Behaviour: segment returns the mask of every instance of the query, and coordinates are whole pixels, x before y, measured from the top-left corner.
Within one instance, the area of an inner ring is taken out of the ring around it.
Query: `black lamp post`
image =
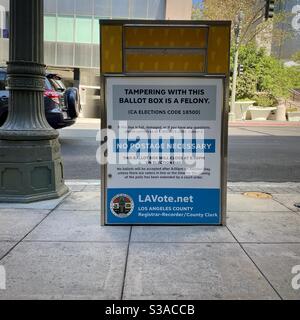
[[[63,174],[63,165],[60,153],[60,145],[58,139],[58,132],[50,127],[45,117],[43,92],[45,79],[43,23],[43,0],[10,0],[10,50],[8,66],[9,112],[7,120],[0,130],[0,202],[28,202],[55,198],[65,194],[68,190],[64,183]]]

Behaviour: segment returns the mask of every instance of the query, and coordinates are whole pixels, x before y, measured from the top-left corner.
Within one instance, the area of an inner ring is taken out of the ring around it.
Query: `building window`
[[[74,64],[74,44],[72,43],[58,43],[57,46],[57,62],[56,60],[57,65],[62,66],[73,66]]]
[[[92,67],[95,68],[99,68],[100,64],[100,50],[99,45],[93,45],[92,48],[92,53],[93,51],[92,58],[93,56]]]
[[[56,41],[56,16],[44,16],[44,40],[47,41]]]
[[[111,17],[112,13],[112,0],[94,0],[94,15],[97,16],[107,17]]]
[[[44,53],[45,51],[44,57],[46,65],[56,65],[56,42],[45,42],[44,45]]]
[[[56,0],[44,0],[44,10],[45,14],[56,14]]]
[[[165,12],[166,0],[149,0],[148,14],[148,18],[151,19],[161,19],[161,20],[165,18]]]
[[[91,15],[93,12],[93,1],[91,0],[76,0],[75,11],[76,14],[79,15]]]
[[[78,43],[91,43],[92,41],[92,17],[78,17],[77,15],[76,20],[76,34],[75,41]]]
[[[112,0],[112,17],[115,18],[128,18],[129,16],[129,0]]]
[[[130,17],[134,19],[134,18],[141,19],[145,19],[147,18],[148,4],[148,0],[131,0],[130,7]]]
[[[0,38],[8,38],[9,36],[8,31],[9,17],[9,13],[4,6],[0,4]]]
[[[57,3],[57,11],[59,14],[66,15],[74,15],[74,5],[75,0],[58,0]]]
[[[60,42],[74,42],[74,19],[73,17],[63,16],[58,16],[57,21],[57,29],[58,27],[57,34],[57,41]]]
[[[100,31],[99,33],[100,28],[99,21],[96,17],[93,21],[93,43],[95,44],[99,44],[100,40]]]
[[[76,44],[75,47],[75,65],[79,67],[91,67],[92,49],[91,44],[84,44],[80,43],[82,44]]]

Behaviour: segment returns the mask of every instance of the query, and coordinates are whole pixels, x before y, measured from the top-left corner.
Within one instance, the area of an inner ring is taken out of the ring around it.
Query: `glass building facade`
[[[176,19],[191,19],[192,0],[44,0],[44,30],[45,62],[48,72],[53,72],[62,76],[64,83],[68,86],[74,86],[79,89],[84,117],[100,117],[100,72],[99,68],[100,62],[100,47],[99,20],[104,19],[149,19],[153,20]],[[0,0],[0,65],[5,66],[9,58],[9,0]]]
[[[3,39],[7,39],[8,37],[8,33],[9,15],[9,0],[1,0],[0,3],[0,38]]]
[[[8,43],[9,33],[9,26],[8,28],[9,22],[9,0],[0,0],[0,66],[5,64],[5,63],[8,59],[9,41]]]
[[[99,43],[100,39],[99,32],[99,19],[110,19],[114,18],[127,19],[164,19],[165,15],[165,0],[64,0],[44,0],[45,44],[45,63],[49,65],[59,66],[97,68],[99,67]]]
[[[45,26],[44,30],[45,44],[45,64],[53,66],[71,67],[84,68],[98,68],[100,56],[99,49],[99,19],[165,19],[166,0],[44,0],[44,22]],[[9,33],[8,29],[9,19],[9,0],[0,0],[0,64],[5,62],[8,58],[8,41]]]

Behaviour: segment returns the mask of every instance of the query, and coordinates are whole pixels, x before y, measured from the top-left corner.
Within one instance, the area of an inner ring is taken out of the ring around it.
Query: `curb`
[[[229,127],[298,127],[296,128],[300,127],[300,122],[277,121],[268,120],[264,121],[258,121],[247,120],[243,121],[233,121],[229,122]]]

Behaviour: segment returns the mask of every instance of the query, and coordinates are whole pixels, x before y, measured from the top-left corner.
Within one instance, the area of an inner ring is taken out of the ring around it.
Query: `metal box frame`
[[[227,176],[228,154],[228,124],[229,102],[229,69],[227,74],[207,74],[206,72],[202,73],[186,73],[182,72],[178,73],[159,73],[155,72],[147,73],[129,73],[124,70],[126,70],[124,60],[123,63],[123,73],[101,73],[100,81],[101,91],[101,130],[104,130],[108,128],[107,118],[106,99],[105,95],[106,89],[106,79],[113,77],[175,77],[211,79],[223,79],[223,103],[221,113],[221,142],[220,185],[221,192],[220,196],[221,210],[220,222],[217,224],[204,224],[200,223],[186,224],[176,224],[172,223],[168,224],[164,223],[136,224],[108,224],[113,226],[124,225],[164,225],[162,226],[173,225],[179,226],[182,225],[226,225],[227,191]],[[198,26],[208,27],[212,25],[221,25],[230,26],[230,21],[171,21],[165,20],[161,21],[141,20],[100,20],[100,24],[111,25],[136,26],[151,26],[155,25],[160,26],[193,27]],[[107,225],[106,219],[107,213],[107,165],[101,165],[101,225]],[[102,52],[100,52],[100,65],[101,67],[102,56]],[[124,34],[122,46],[124,49]],[[101,143],[105,143],[105,139],[102,139]],[[207,58],[206,60],[206,71],[207,69]],[[124,54],[122,58],[124,59]]]

